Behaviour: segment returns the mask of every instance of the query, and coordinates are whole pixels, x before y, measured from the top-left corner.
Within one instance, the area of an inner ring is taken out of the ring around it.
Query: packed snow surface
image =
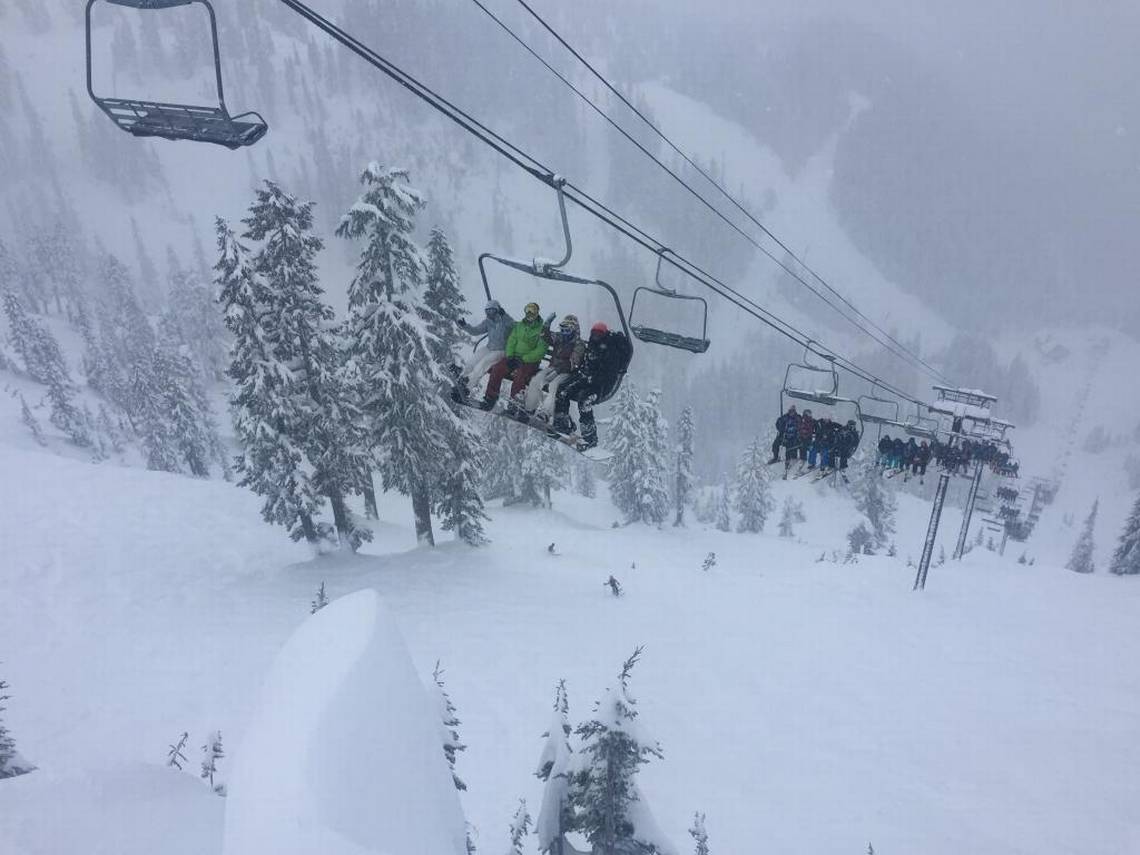
[[[36,773],[0,783],[0,837],[6,855],[107,852],[135,855],[175,852],[192,836],[199,855],[221,854],[222,806],[256,812],[246,764],[265,764],[266,782],[290,798],[313,797],[305,816],[320,817],[343,837],[370,818],[337,815],[321,798],[401,784],[367,779],[403,770],[407,758],[354,764],[353,741],[335,734],[332,713],[351,715],[351,733],[395,719],[412,728],[407,669],[390,649],[398,622],[422,682],[441,658],[466,745],[456,767],[470,789],[460,797],[480,850],[505,850],[506,827],[521,795],[537,813],[542,785],[533,775],[558,678],[567,678],[571,723],[581,722],[637,644],[646,646],[631,683],[644,726],[660,742],[666,757],[643,768],[637,783],[666,837],[684,851],[693,810],[705,811],[713,851],[808,853],[858,851],[944,853],[1123,853],[1140,851],[1140,672],[1128,665],[1140,655],[1135,623],[1140,591],[1129,579],[1077,576],[1041,561],[1032,567],[982,550],[932,569],[925,593],[910,591],[929,505],[900,495],[898,558],[864,557],[854,566],[815,560],[839,548],[856,515],[843,491],[800,481],[774,483],[777,502],[788,492],[804,501],[808,519],[791,539],[689,528],[609,527],[618,515],[607,502],[557,493],[553,511],[493,507],[489,547],[416,549],[410,525],[381,524],[370,556],[315,558],[258,519],[256,498],[231,485],[75,461],[0,445],[0,467],[21,490],[0,516],[3,673],[12,686],[5,720]],[[213,729],[222,729],[231,753],[218,766],[233,795],[218,799],[197,776],[198,747]],[[138,803],[140,765],[159,766],[182,730],[191,732],[188,770],[143,769],[166,784],[147,788],[162,810]],[[329,607],[310,622],[308,606],[322,580],[331,598],[374,587],[392,612],[390,621],[369,593]],[[264,703],[294,690],[299,723],[276,720]],[[384,520],[411,521],[406,498],[391,496],[380,508]],[[134,830],[97,832],[97,815],[113,816]],[[948,508],[941,542],[951,547],[959,516]],[[626,591],[615,599],[602,584],[612,572]],[[333,762],[344,762],[344,782],[329,782]],[[702,573],[703,559],[715,550],[717,565]],[[94,787],[99,798],[73,795]]]

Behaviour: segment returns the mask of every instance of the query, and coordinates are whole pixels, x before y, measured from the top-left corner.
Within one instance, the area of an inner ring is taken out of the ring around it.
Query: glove
[[[545,319],[544,323],[544,327],[549,328],[556,316],[556,312],[551,312]]]
[[[511,357],[507,359],[507,365],[508,371],[514,371],[521,366],[521,360],[516,357]]]
[[[459,318],[456,323],[462,329],[466,329],[468,326],[468,322],[463,318]]]

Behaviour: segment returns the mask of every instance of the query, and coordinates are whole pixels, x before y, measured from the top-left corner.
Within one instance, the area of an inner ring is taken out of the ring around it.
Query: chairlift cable
[[[796,280],[869,336],[897,356],[912,361],[929,375],[948,382],[948,378],[884,330],[795,253],[774,233],[714,178],[679,147],[651,120],[524,0],[516,0],[538,23],[671,149],[708,182],[737,209],[801,267],[817,282],[901,351],[896,351],[841,311],[781,260],[761,246],[754,238],[743,231],[691,187],[671,169],[623,129],[526,44],[478,0],[472,0],[528,51],[640,149],[736,231],[746,238]]]
[[[298,0],[278,0],[339,43],[348,48],[413,94],[535,178],[551,188],[563,180],[541,162],[351,35]],[[800,346],[817,341],[682,256],[670,252],[665,260],[682,272],[693,277],[715,293]],[[666,245],[576,186],[566,183],[566,197],[580,208],[648,250],[659,253]],[[839,367],[856,377],[874,383],[905,400],[921,405],[921,401],[877,378],[851,361],[829,350]]]

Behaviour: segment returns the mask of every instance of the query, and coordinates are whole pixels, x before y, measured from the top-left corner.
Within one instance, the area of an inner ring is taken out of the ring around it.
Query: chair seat
[[[672,347],[685,350],[694,353],[705,353],[711,343],[706,339],[691,337],[643,326],[632,326],[631,330],[636,338],[644,342]]]
[[[211,143],[234,149],[253,144],[267,132],[267,126],[263,120],[247,118],[252,113],[232,118],[222,107],[171,104],[125,99],[106,99],[99,99],[104,109],[120,127],[139,137],[156,137],[173,140],[186,140]]]

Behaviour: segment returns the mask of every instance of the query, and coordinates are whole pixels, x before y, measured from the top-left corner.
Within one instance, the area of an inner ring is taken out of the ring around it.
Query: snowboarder
[[[504,357],[508,337],[516,322],[501,306],[497,300],[491,299],[484,306],[484,320],[474,326],[461,317],[457,322],[458,326],[469,334],[476,337],[486,335],[486,341],[462,367],[453,366],[453,372],[458,375],[456,386],[452,393],[454,399],[461,402],[469,396],[470,390],[490,367]]]
[[[598,441],[593,405],[600,398],[607,397],[619,384],[632,357],[632,346],[624,334],[610,330],[604,322],[598,322],[593,325],[581,364],[559,387],[555,397],[553,430],[563,435],[573,433],[574,427],[569,415],[570,401],[578,402],[581,441],[578,447],[583,450],[595,447]]]
[[[805,409],[799,420],[797,440],[799,459],[806,462],[808,457],[808,449],[810,445],[814,434],[815,422],[810,409]]]
[[[551,333],[548,327],[543,334],[550,347],[550,356],[548,365],[538,372],[527,387],[525,403],[526,416],[536,415],[548,419],[553,415],[555,397],[559,387],[581,363],[587,346],[580,336],[579,321],[575,315],[567,314],[560,323],[558,333]]]
[[[779,461],[779,449],[782,444],[786,448],[785,461],[792,459],[798,446],[798,437],[799,417],[795,405],[791,405],[786,413],[782,414],[775,423],[776,431],[776,437],[772,445],[772,455],[768,463],[771,464]]]
[[[510,392],[511,400],[508,413],[514,415],[527,385],[537,372],[540,364],[547,351],[547,341],[542,335],[554,318],[553,312],[543,323],[538,304],[531,302],[526,305],[523,319],[514,325],[507,340],[503,357],[491,366],[488,384],[484,399],[480,407],[486,411],[494,407],[498,399],[502,382],[508,375],[513,379]]]

